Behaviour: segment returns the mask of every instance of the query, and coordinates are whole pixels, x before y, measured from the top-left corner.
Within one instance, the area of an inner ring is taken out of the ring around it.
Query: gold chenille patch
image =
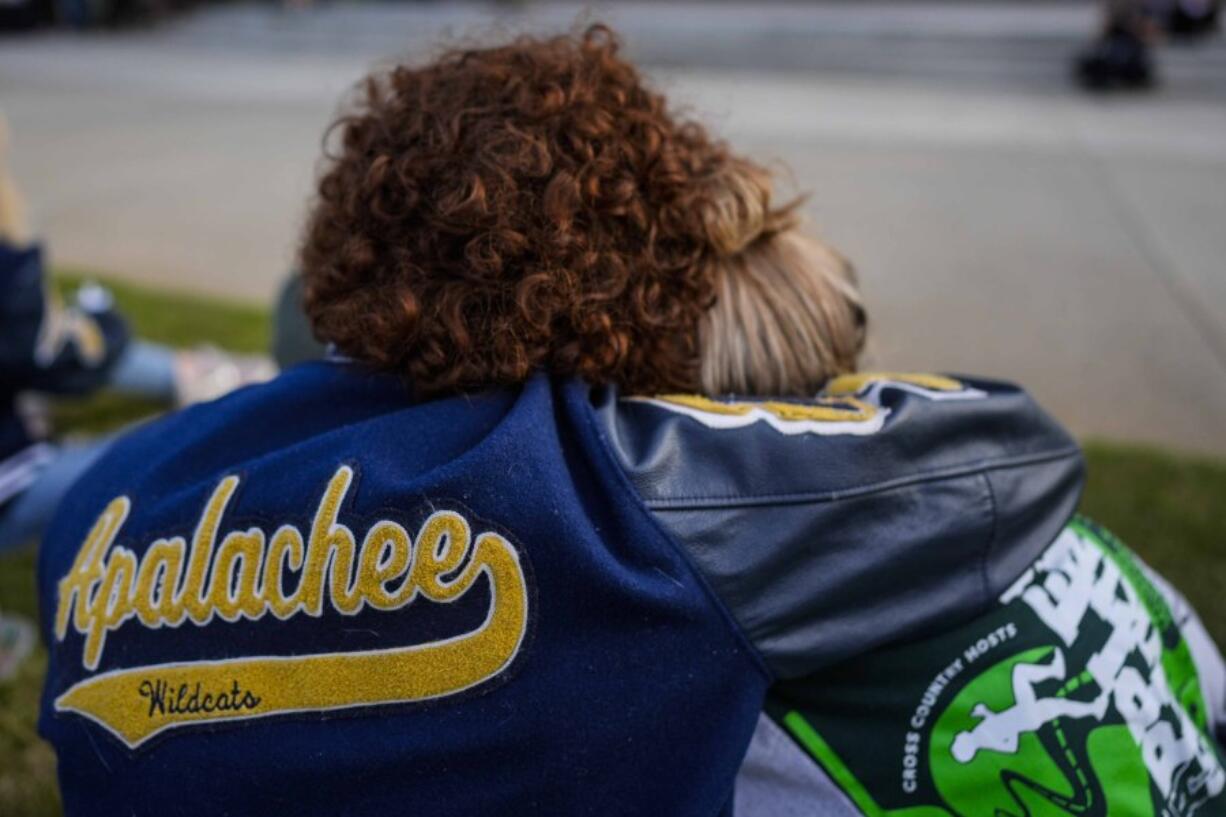
[[[321,616],[326,600],[337,613],[353,616],[365,607],[390,613],[418,602],[445,604],[462,599],[483,576],[490,589],[489,609],[482,624],[471,632],[435,642],[380,650],[283,656],[259,656],[125,668],[90,677],[72,686],[54,701],[57,712],[74,712],[98,722],[133,749],[160,732],[192,724],[424,700],[459,693],[498,675],[515,660],[527,631],[529,592],[520,554],[508,539],[490,530],[473,536],[468,520],[457,511],[437,510],[421,525],[414,544],[407,530],[392,520],[373,523],[359,545],[353,532],[337,518],[353,480],[353,469],[343,465],[332,477],[306,534],[289,524],[280,526],[268,538],[260,527],[228,532],[218,543],[223,515],[240,482],[238,476],[222,479],[209,498],[189,544],[183,537],[156,540],[140,555],[114,543],[131,510],[128,497],[113,499],[94,524],[68,573],[59,581],[55,636],[62,642],[70,627],[84,638],[82,662],[86,669],[98,668],[108,634],[131,622],[148,628],[177,627],[189,620],[197,626],[272,616],[284,620],[298,615]],[[298,580],[292,591],[285,586],[294,575]]]

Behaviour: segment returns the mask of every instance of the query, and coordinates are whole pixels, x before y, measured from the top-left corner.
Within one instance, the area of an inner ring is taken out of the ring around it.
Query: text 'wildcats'
[[[258,527],[228,532],[218,541],[222,518],[240,483],[234,475],[221,480],[207,501],[189,545],[183,536],[154,540],[142,555],[114,543],[132,508],[127,496],[113,500],[94,523],[69,572],[60,581],[54,634],[62,642],[70,626],[84,638],[82,664],[91,671],[99,665],[108,635],[134,618],[147,628],[176,627],[189,620],[200,627],[215,621],[259,620],[270,613],[281,621],[300,614],[321,617],[326,599],[337,613],[353,616],[365,607],[382,611],[399,610],[421,597],[433,603],[450,603],[462,598],[483,574],[490,583],[490,608],[482,626],[470,633],[436,642],[381,650],[306,655],[249,657],[127,668],[104,673],[75,684],[55,701],[59,711],[76,711],[102,724],[132,747],[168,728],[193,722],[259,717],[288,711],[321,710],[427,699],[463,691],[499,673],[515,658],[527,628],[528,590],[518,551],[506,538],[489,531],[473,537],[467,518],[453,511],[436,511],[420,526],[415,545],[404,527],[388,519],[374,522],[359,545],[353,532],[337,518],[354,478],[353,469],[342,465],[330,479],[306,537],[295,525],[283,524],[269,536]],[[153,690],[189,690],[208,690],[245,690],[241,706],[151,706]]]

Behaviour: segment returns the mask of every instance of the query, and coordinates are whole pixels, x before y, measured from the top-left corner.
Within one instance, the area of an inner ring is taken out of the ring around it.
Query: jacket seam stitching
[[[941,480],[976,475],[995,470],[1003,470],[1078,456],[1081,451],[1076,445],[1066,448],[1019,457],[988,460],[962,466],[953,466],[890,480],[844,489],[822,492],[805,492],[752,495],[702,495],[648,499],[642,501],[650,510],[673,511],[694,510],[713,507],[737,507],[761,505],[807,504],[828,502],[880,493]]]
[[[747,651],[756,666],[768,682],[774,683],[777,679],[765,658],[744,629],[742,624],[727,607],[711,585],[706,575],[681,544],[662,524],[656,517],[652,509],[640,495],[611,449],[595,416],[595,412],[588,403],[585,413],[585,418],[595,435],[600,452],[609,462],[623,491],[628,495],[633,505],[653,529],[657,531],[688,567],[710,602],[719,613],[736,638]]]
[[[991,512],[991,527],[989,536],[982,555],[980,567],[984,593],[984,606],[990,604],[993,594],[989,578],[989,562],[998,538],[999,524],[999,508],[991,479],[986,469],[979,474],[985,484]]]

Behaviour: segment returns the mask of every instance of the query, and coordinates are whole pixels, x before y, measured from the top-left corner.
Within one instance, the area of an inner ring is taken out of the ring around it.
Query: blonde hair
[[[8,155],[8,135],[7,124],[1,111],[0,114],[0,241],[19,246],[29,243],[31,237],[24,201],[9,168]]]
[[[699,324],[700,380],[703,393],[713,395],[732,393],[749,396],[812,396],[829,378],[855,371],[866,337],[866,316],[853,267],[838,252],[804,230],[794,201],[781,207],[771,207],[771,176],[762,167],[736,159],[718,181],[723,191],[702,215],[708,240],[716,252],[710,271],[716,299]]]

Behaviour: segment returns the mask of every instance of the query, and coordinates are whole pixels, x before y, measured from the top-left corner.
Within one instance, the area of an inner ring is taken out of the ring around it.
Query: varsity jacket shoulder
[[[1185,601],[1111,534],[1075,512],[1082,484],[1082,459],[1075,443],[1019,389],[1010,385],[965,377],[871,374],[836,379],[813,399],[783,401],[599,395],[595,404],[611,447],[652,512],[677,540],[771,668],[774,679],[738,780],[737,815],[1046,814],[1226,814],[1226,774],[1214,735],[1226,732],[1226,675],[1220,654]]]
[[[981,612],[1051,542],[1074,512],[1082,484],[1082,459],[1076,443],[1019,388],[998,382],[927,375],[860,375],[836,379],[816,398],[806,401],[736,401],[681,396],[625,399],[607,392],[596,405],[612,446],[648,506],[686,549],[779,678],[802,675],[886,643],[943,627]]]

